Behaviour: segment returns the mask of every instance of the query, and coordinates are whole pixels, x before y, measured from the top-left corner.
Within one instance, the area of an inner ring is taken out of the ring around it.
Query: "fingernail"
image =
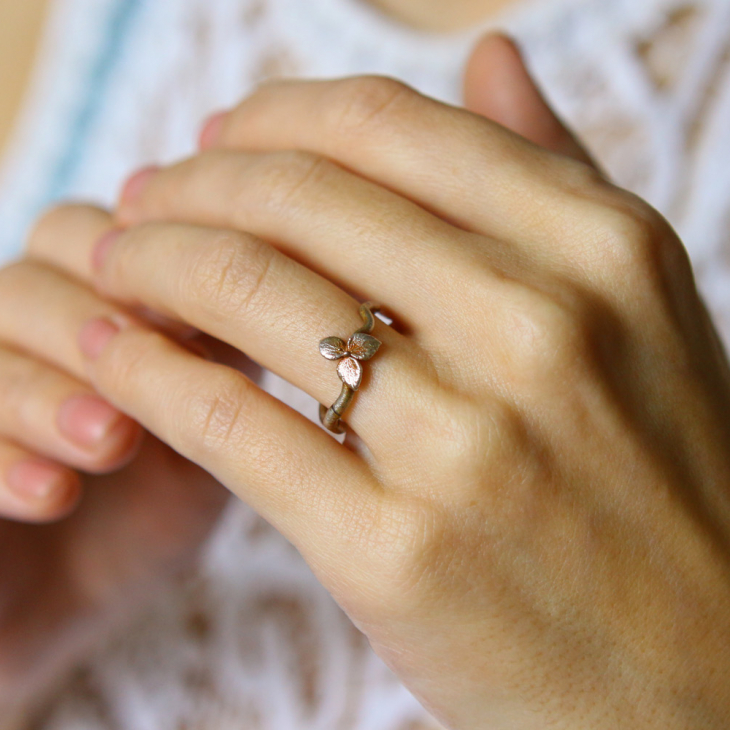
[[[93,247],[92,254],[92,268],[97,272],[101,270],[109,252],[113,245],[123,232],[121,229],[112,229],[101,236]]]
[[[201,150],[209,149],[219,138],[226,118],[230,112],[224,111],[215,114],[208,118],[202,128],[199,139],[199,146]]]
[[[84,394],[68,398],[61,406],[58,413],[57,423],[62,434],[75,443],[83,447],[93,447],[101,443],[117,425],[125,418],[123,414],[105,401],[95,395]]]
[[[53,495],[68,489],[67,478],[64,472],[55,464],[39,459],[28,459],[17,463],[10,467],[6,475],[7,485],[17,496],[24,500],[47,500]]]
[[[151,165],[141,169],[135,173],[127,180],[122,189],[120,200],[127,203],[133,202],[140,197],[147,184],[159,171],[160,167],[155,165]]]
[[[120,326],[108,318],[96,318],[87,322],[81,329],[78,340],[81,351],[88,359],[93,360],[97,359],[101,354],[111,339],[121,331]]]

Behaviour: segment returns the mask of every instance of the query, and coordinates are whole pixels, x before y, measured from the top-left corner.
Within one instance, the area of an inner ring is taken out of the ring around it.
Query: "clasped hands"
[[[14,314],[16,347],[54,365],[53,384],[65,399],[80,383],[126,415],[116,423],[118,441],[97,472],[146,459],[169,478],[148,446],[137,447],[139,423],[179,469],[205,470],[289,538],[377,652],[436,717],[453,729],[723,728],[730,724],[730,423],[729,374],[722,350],[700,300],[683,245],[660,215],[638,198],[612,185],[585,160],[547,150],[476,114],[428,99],[393,79],[364,78],[267,84],[205,130],[201,154],[167,168],[146,170],[129,181],[115,216],[81,205],[58,207],[39,223],[13,276],[38,297]],[[383,302],[394,324],[378,321],[373,332],[382,344],[345,419],[358,438],[345,444],[267,393],[241,371],[193,351],[182,334],[188,326],[248,356],[328,405],[340,391],[335,371],[317,350],[321,338],[338,333],[345,338],[359,325],[358,306],[364,298]],[[57,477],[66,490],[49,517],[71,508],[79,489],[70,471]],[[213,518],[223,499],[215,485],[207,483],[200,496]],[[23,501],[6,498],[5,511],[25,520]],[[94,472],[95,463],[80,454],[68,467]],[[29,446],[19,424],[17,453],[2,458],[7,464]],[[51,434],[36,450],[54,456]],[[31,326],[43,309],[46,327]],[[137,312],[156,311],[155,323]]]

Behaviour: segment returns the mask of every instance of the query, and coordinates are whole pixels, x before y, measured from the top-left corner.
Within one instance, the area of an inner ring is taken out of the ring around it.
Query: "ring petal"
[[[328,337],[320,341],[319,348],[322,355],[329,360],[334,360],[339,359],[348,354],[345,343],[342,339],[332,336],[334,337]]]
[[[347,344],[348,353],[353,357],[359,360],[368,360],[373,357],[381,345],[380,341],[371,335],[364,333],[355,333],[350,338]]]
[[[353,390],[357,390],[361,384],[363,371],[359,362],[355,359],[351,357],[347,357],[340,362],[337,369],[338,374],[342,381],[352,388]]]

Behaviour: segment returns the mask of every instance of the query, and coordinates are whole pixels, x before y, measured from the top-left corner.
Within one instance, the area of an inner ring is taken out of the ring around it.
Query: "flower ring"
[[[341,394],[330,408],[320,405],[320,420],[327,429],[338,434],[344,433],[345,429],[341,423],[341,417],[361,384],[363,373],[361,362],[372,358],[382,344],[379,340],[368,333],[373,329],[375,319],[373,314],[381,308],[371,302],[362,303],[359,312],[365,324],[353,334],[346,343],[341,338],[334,336],[325,338],[319,342],[320,353],[329,360],[340,360],[336,371],[343,383]]]

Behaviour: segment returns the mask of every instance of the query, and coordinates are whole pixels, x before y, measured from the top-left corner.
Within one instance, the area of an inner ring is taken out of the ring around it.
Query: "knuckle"
[[[690,268],[689,259],[683,246],[665,219],[652,207],[637,197],[622,191],[613,204],[603,209],[600,216],[598,251],[600,268],[613,284],[624,284],[632,288],[639,280],[643,286],[662,283],[672,273],[687,272]]]
[[[548,168],[544,171],[554,185],[557,181],[564,190],[572,195],[577,195],[584,198],[588,195],[601,197],[605,195],[605,191],[613,187],[606,179],[603,173],[593,166],[583,161],[570,157],[561,157],[555,161],[555,165]]]
[[[181,301],[191,300],[196,308],[202,308],[208,316],[220,321],[230,321],[231,317],[247,316],[251,309],[262,305],[268,280],[276,253],[272,247],[260,239],[231,231],[221,233],[203,248],[199,257],[195,257],[186,276],[181,277],[181,285],[186,288],[181,294]]]
[[[178,440],[182,445],[184,453],[203,456],[218,453],[234,446],[239,447],[249,431],[247,425],[251,390],[246,381],[234,371],[221,370],[204,391],[194,396],[187,401],[185,424],[180,431]]]
[[[317,154],[301,150],[288,150],[267,155],[257,172],[257,189],[260,194],[260,201],[271,213],[282,214],[302,201],[308,199],[316,189],[322,186],[333,169],[333,163]]]
[[[505,370],[509,377],[525,380],[538,380],[544,376],[552,377],[574,371],[592,357],[593,328],[590,317],[581,305],[566,293],[559,297],[529,290],[522,303],[510,310],[507,324],[509,346],[506,350],[508,361]]]
[[[455,479],[468,491],[468,484],[475,479],[479,479],[478,473],[482,464],[492,450],[493,433],[492,424],[486,419],[483,404],[476,404],[455,396],[442,403],[440,407],[431,407],[429,420],[420,430],[423,435],[422,443],[428,444],[427,453],[422,457],[428,461],[429,486],[440,491],[445,488],[450,491]]]
[[[333,89],[336,96],[335,103],[331,105],[332,113],[332,125],[338,134],[353,135],[395,123],[402,119],[408,107],[407,101],[415,96],[415,92],[405,84],[393,78],[378,76],[362,76],[357,78],[344,80]]]

